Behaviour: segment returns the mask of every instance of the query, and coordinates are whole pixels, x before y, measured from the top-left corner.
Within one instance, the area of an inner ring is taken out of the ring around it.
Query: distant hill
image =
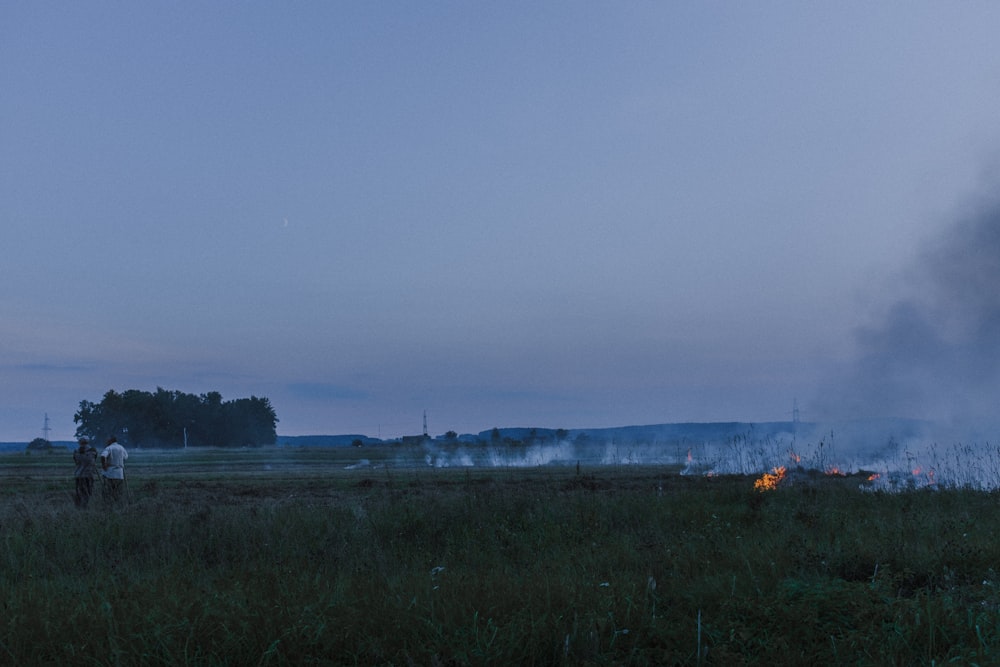
[[[813,442],[834,437],[840,441],[861,442],[871,439],[882,441],[889,436],[901,439],[915,437],[927,431],[930,423],[911,419],[868,419],[823,423],[782,421],[778,422],[691,422],[584,429],[563,429],[564,440],[606,442],[621,445],[677,445],[724,442],[736,438],[746,438],[751,440],[794,439]],[[278,436],[278,444],[289,446],[349,446],[358,439],[365,445],[393,444],[421,441],[420,436],[383,440],[361,435],[342,435]],[[502,441],[525,442],[555,440],[561,432],[555,429],[524,427],[496,428],[496,433]],[[458,441],[464,444],[489,443],[494,439],[494,428],[474,434],[458,435]],[[436,441],[443,440],[443,436],[430,438]]]
[[[277,443],[280,446],[351,446],[355,441],[360,440],[364,445],[383,444],[384,441],[379,439],[357,434],[345,434],[341,435],[317,435],[295,436],[278,436]]]
[[[814,442],[832,437],[841,442],[863,443],[870,440],[875,444],[890,436],[900,440],[918,437],[928,432],[930,422],[910,419],[868,419],[829,423],[793,422],[789,421],[752,423],[746,422],[687,422],[586,429],[565,429],[562,434],[566,440],[614,443],[618,445],[682,445],[723,442],[739,437],[752,440],[791,439]],[[278,436],[277,446],[310,447],[348,447],[358,441],[367,446],[399,444],[404,438],[383,440],[359,434],[321,434],[298,436]],[[523,427],[497,428],[501,440],[519,442],[556,440],[560,432],[555,429]],[[487,444],[493,440],[493,428],[473,434],[458,435],[458,441],[464,445]],[[28,442],[0,442],[0,452],[25,451]],[[52,441],[55,448],[74,449],[74,441]],[[408,442],[421,441],[420,436],[404,439]],[[443,440],[442,435],[431,440]]]
[[[667,444],[683,442],[724,442],[738,437],[753,440],[764,440],[793,439],[812,442],[834,438],[841,441],[860,442],[871,439],[881,440],[890,436],[901,440],[916,437],[927,432],[932,424],[921,420],[886,418],[882,419],[848,420],[833,422],[793,422],[789,421],[752,423],[743,422],[678,423],[597,429],[570,430],[569,438],[574,439],[580,434],[621,444]]]
[[[815,442],[832,437],[841,442],[885,441],[888,436],[902,441],[928,433],[931,423],[914,419],[866,419],[831,423],[793,422],[683,422],[668,424],[649,424],[641,426],[618,426],[606,428],[577,428],[564,430],[565,439],[573,442],[585,441],[614,443],[618,445],[683,445],[726,441],[738,437],[754,440],[779,439]],[[278,435],[278,446],[299,447],[349,447],[358,439],[365,445],[400,443],[402,438],[384,440],[354,433],[336,435]],[[501,440],[521,442],[555,440],[560,431],[550,428],[509,427],[497,429]],[[458,442],[467,445],[492,442],[494,429],[458,435]],[[0,442],[0,452],[24,451],[28,442]],[[56,448],[73,449],[77,444],[70,440],[57,440],[52,443]],[[431,440],[443,440],[442,435]]]

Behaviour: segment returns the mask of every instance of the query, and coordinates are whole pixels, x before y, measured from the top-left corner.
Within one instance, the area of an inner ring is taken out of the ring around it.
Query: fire
[[[789,451],[789,456],[792,462],[798,465],[801,461],[801,456],[795,452],[793,451]]]
[[[876,481],[876,480],[880,479],[881,475],[878,473],[872,473],[867,479],[867,481],[872,482]]]
[[[844,474],[840,468],[836,465],[832,465],[827,468],[825,474],[829,476],[844,476]]]
[[[925,469],[919,466],[912,469],[912,474],[914,478],[924,478],[927,485],[932,486],[936,485],[935,477],[936,473],[934,468],[929,468]]]
[[[765,473],[758,479],[754,482],[754,489],[760,491],[774,490],[781,481],[785,478],[786,470],[784,466],[774,467],[773,473]]]

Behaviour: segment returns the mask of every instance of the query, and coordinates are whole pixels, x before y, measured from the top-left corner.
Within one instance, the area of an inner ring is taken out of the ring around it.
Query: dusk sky
[[[688,421],[776,421],[789,419],[796,399],[805,420],[852,389],[839,380],[872,358],[873,340],[891,349],[899,321],[888,315],[922,261],[996,189],[1000,136],[1000,4],[989,2],[511,2],[85,3],[12,1],[0,4],[0,441],[26,441],[38,436],[48,413],[52,440],[72,440],[80,400],[99,401],[108,389],[219,391],[225,399],[265,395],[278,413],[278,435],[355,433],[384,438],[420,433],[425,409],[431,435],[512,426],[579,428]],[[939,263],[962,262],[962,251],[952,247]],[[972,287],[992,295],[996,282]]]

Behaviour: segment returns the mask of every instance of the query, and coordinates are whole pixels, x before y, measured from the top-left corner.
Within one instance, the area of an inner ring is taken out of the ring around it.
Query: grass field
[[[754,490],[755,476],[684,476],[677,465],[639,466],[449,467],[402,465],[398,448],[134,451],[128,462],[129,500],[113,507],[97,497],[86,512],[73,508],[70,454],[0,456],[0,573],[4,589],[0,663],[24,665],[620,665],[879,665],[1000,664],[1000,592],[997,493],[972,490],[924,489],[901,493],[862,492],[865,475],[825,475],[800,471],[769,492]]]

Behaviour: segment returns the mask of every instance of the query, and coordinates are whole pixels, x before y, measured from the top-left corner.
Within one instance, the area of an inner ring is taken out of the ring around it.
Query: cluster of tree
[[[120,393],[110,389],[100,402],[81,401],[79,411],[75,413],[76,437],[86,437],[99,443],[114,435],[127,445],[142,447],[180,447],[188,444],[225,447],[275,444],[277,416],[268,399],[256,396],[226,401],[216,392],[197,395],[157,388],[155,393],[137,390],[127,390]]]
[[[38,452],[47,452],[55,449],[54,445],[49,440],[39,437],[34,439],[28,444],[26,449],[29,453],[33,451]]]
[[[503,436],[499,428],[495,427],[491,430],[490,441],[492,445],[521,446],[529,446],[551,442],[559,442],[567,439],[569,434],[568,430],[560,428],[556,430],[532,428],[526,431],[522,429],[509,429],[513,432],[519,433],[520,437],[510,436]],[[449,434],[454,432],[449,430]]]
[[[419,446],[433,440],[438,443],[457,444],[460,440],[467,445],[480,445],[520,447],[562,442],[569,438],[569,431],[565,429],[512,428],[500,430],[497,426],[490,431],[488,441],[485,432],[480,433],[478,438],[474,439],[469,436],[460,436],[456,431],[450,430],[439,436],[432,438],[428,435],[410,436],[403,436],[391,443],[406,446]],[[582,441],[588,437],[584,432],[575,436],[574,441]],[[363,446],[364,442],[357,440],[352,443],[356,446]]]

